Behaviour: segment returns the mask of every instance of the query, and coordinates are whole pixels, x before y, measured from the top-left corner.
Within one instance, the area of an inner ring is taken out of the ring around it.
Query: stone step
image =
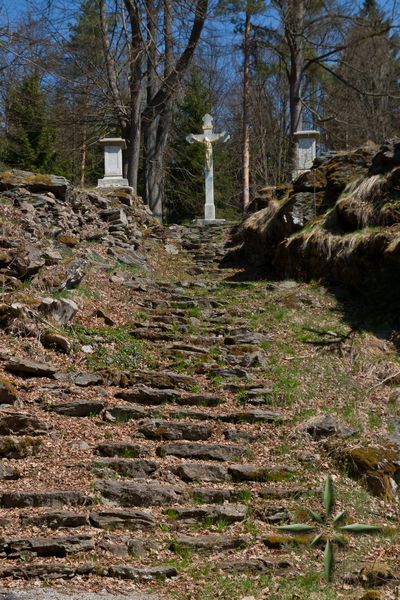
[[[19,471],[16,467],[13,468],[5,466],[0,464],[0,481],[7,481],[18,480],[21,476],[20,472]]]
[[[61,558],[74,553],[81,552],[86,552],[94,549],[95,545],[93,538],[88,535],[79,535],[71,537],[49,537],[43,538],[39,537],[4,539],[0,540],[0,557],[8,559],[19,559],[27,555],[32,554],[41,557],[57,557]]]
[[[149,419],[139,422],[138,431],[148,439],[159,440],[175,440],[182,439],[194,441],[202,440],[206,440],[210,438],[213,432],[213,426],[200,425],[190,422],[172,421],[157,419]]]
[[[21,515],[20,519],[23,526],[28,527],[34,526],[45,529],[54,529],[75,528],[87,526],[89,523],[88,515],[84,513],[76,513],[65,511],[50,511],[43,514],[33,515]]]
[[[224,571],[228,572],[252,574],[259,574],[272,572],[276,573],[278,569],[286,569],[292,566],[287,560],[282,559],[274,561],[261,558],[247,558],[249,559],[227,561],[218,563],[218,568]]]
[[[242,464],[238,465],[235,465],[228,467],[228,472],[234,481],[243,482],[243,481],[262,482],[280,481],[288,479],[292,477],[296,474],[296,469],[282,465],[282,466],[261,467],[257,465],[247,464]]]
[[[97,415],[104,409],[106,403],[96,400],[78,400],[80,401],[64,402],[52,405],[48,405],[48,409],[58,414],[73,417],[89,417]]]
[[[212,504],[222,504],[226,502],[241,502],[252,497],[253,494],[247,489],[241,489],[237,487],[233,488],[219,488],[197,487],[191,487],[187,492],[187,494],[191,499],[197,503]]]
[[[89,505],[92,501],[85,494],[79,491],[59,491],[37,492],[20,492],[6,491],[0,494],[0,506],[3,508],[13,508],[36,507],[46,506],[49,507],[62,507],[66,505],[75,506]]]
[[[162,600],[160,596],[152,593],[138,592],[127,592],[122,594],[116,593],[98,592],[94,593],[81,589],[73,590],[69,589],[67,597],[63,591],[57,591],[53,586],[49,587],[40,587],[36,584],[34,588],[24,586],[23,590],[13,586],[12,593],[9,587],[0,587],[0,599],[3,600]]]
[[[157,469],[159,465],[157,462],[145,459],[132,459],[110,458],[99,458],[92,463],[92,468],[98,477],[106,478],[110,476],[110,471],[114,471],[122,476],[134,479],[140,479],[153,476],[152,475]]]
[[[90,524],[94,527],[107,530],[127,530],[131,531],[152,529],[157,525],[157,521],[149,514],[141,511],[117,510],[105,510],[101,511],[90,513]]]
[[[47,377],[51,378],[57,372],[57,368],[47,363],[42,363],[24,358],[19,358],[11,358],[5,365],[5,369],[8,371],[24,377]]]
[[[118,442],[113,443],[103,443],[96,446],[94,452],[98,455],[108,457],[115,457],[117,456],[125,458],[136,458],[140,457],[147,456],[149,452],[147,448],[143,446],[137,444]]]
[[[128,406],[118,405],[109,407],[104,411],[103,416],[103,420],[111,422],[126,422],[130,420],[139,420],[151,416],[151,414],[141,406],[136,405]]]
[[[186,508],[176,507],[172,507],[165,510],[165,513],[170,521],[176,521],[205,522],[208,524],[214,524],[219,521],[225,524],[230,524],[243,521],[247,517],[248,511],[248,506],[237,504],[239,505],[215,506],[206,506]]]
[[[107,569],[104,575],[110,577],[121,579],[139,581],[145,581],[156,580],[174,577],[178,574],[176,568],[168,566],[146,567],[138,568],[127,565],[114,565]]]
[[[174,389],[166,389],[152,388],[145,386],[138,386],[125,391],[117,392],[114,397],[130,402],[147,405],[159,405],[168,402],[174,402],[181,397],[181,393]]]
[[[208,407],[215,407],[223,403],[224,399],[220,397],[210,394],[202,393],[197,393],[175,399],[175,403],[181,405],[199,406]]]
[[[0,578],[6,578],[11,577],[15,579],[27,580],[34,579],[45,580],[43,581],[62,579],[71,579],[77,576],[85,576],[90,575],[94,570],[96,566],[92,563],[88,563],[77,566],[64,565],[51,563],[46,564],[42,564],[31,564],[19,566],[10,566],[0,569]]]
[[[191,391],[197,386],[197,380],[189,376],[180,374],[172,371],[136,371],[133,377],[134,377],[135,383],[142,386],[147,386],[151,388],[167,389],[171,390],[176,388]]]
[[[176,334],[172,333],[162,333],[144,329],[142,330],[137,329],[131,332],[134,338],[140,340],[147,340],[153,342],[161,341],[168,342],[173,342],[176,338]]]
[[[168,505],[172,503],[181,503],[184,499],[184,490],[181,488],[156,484],[150,484],[131,482],[123,482],[112,480],[98,480],[95,484],[95,488],[101,495],[110,500],[117,502],[122,506],[129,507],[139,507],[162,506]]]
[[[42,564],[39,563],[20,566],[10,566],[0,570],[0,578],[6,578],[11,577],[15,579],[21,579],[26,580],[35,579],[44,580],[71,579],[77,576],[87,576],[94,572],[98,576],[108,577],[138,581],[147,581],[173,577],[177,575],[175,567],[163,566],[136,568],[128,565],[120,564],[109,566],[102,569],[97,568],[94,563],[89,563],[77,566],[56,564],[52,563]],[[139,600],[142,596],[137,596]]]
[[[249,537],[242,536],[232,537],[219,534],[211,534],[207,535],[192,536],[184,535],[179,535],[170,543],[170,549],[179,552],[183,549],[188,549],[196,551],[203,551],[212,553],[231,550],[242,549],[248,545],[250,541]]]
[[[217,418],[222,421],[230,423],[284,423],[288,418],[278,411],[255,409],[250,409],[232,413],[220,414]]]
[[[220,482],[224,482],[230,479],[227,468],[221,465],[213,463],[184,463],[170,468],[172,469],[170,470],[184,481],[189,482],[212,482],[216,483]]]
[[[43,420],[26,412],[19,412],[11,410],[2,410],[0,414],[0,436],[17,435],[38,436],[47,435],[50,430],[50,425]]]
[[[175,456],[181,458],[188,458],[201,460],[234,461],[239,459],[245,455],[247,451],[246,447],[235,445],[210,444],[192,443],[181,443],[171,443],[158,446],[156,450],[157,455],[162,457],[169,456]]]

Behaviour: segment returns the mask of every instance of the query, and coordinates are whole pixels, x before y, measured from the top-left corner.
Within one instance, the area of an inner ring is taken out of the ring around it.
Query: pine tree
[[[103,87],[104,69],[98,10],[98,2],[94,0],[83,0],[80,5],[78,17],[75,22],[69,25],[70,36],[63,48],[64,65],[63,72],[67,81],[62,81],[59,87],[59,93],[63,93],[65,98],[65,109],[60,116],[64,136],[67,140],[67,150],[72,159],[73,180],[83,187],[87,182],[94,183],[102,174],[103,167],[102,152],[97,142],[107,125],[105,117]]]
[[[193,67],[190,72],[185,87],[185,96],[176,111],[173,130],[170,138],[165,179],[166,196],[165,200],[166,220],[170,223],[179,223],[203,216],[205,199],[204,178],[205,149],[201,144],[188,144],[186,138],[190,133],[202,133],[203,116],[207,113],[213,114],[213,92],[209,85],[205,84],[201,68]],[[241,212],[241,205],[240,198],[236,194],[238,186],[237,178],[238,174],[238,166],[236,153],[234,149],[235,144],[227,143],[213,145],[214,159],[214,183],[215,203],[219,217],[237,219]]]
[[[212,111],[212,99],[210,90],[203,84],[199,68],[192,68],[186,86],[184,99],[177,111],[174,124],[174,129],[170,141],[170,147],[166,178],[166,207],[167,221],[171,223],[178,223],[202,214],[204,201],[204,148],[198,144],[188,144],[186,140],[187,135],[201,131],[202,119],[205,114]]]
[[[57,162],[57,158],[53,147],[54,133],[48,125],[46,105],[46,97],[41,87],[40,78],[36,72],[25,77],[13,88],[9,92],[6,103],[7,133],[6,137],[5,160],[9,165],[24,169],[45,172],[54,172]]]

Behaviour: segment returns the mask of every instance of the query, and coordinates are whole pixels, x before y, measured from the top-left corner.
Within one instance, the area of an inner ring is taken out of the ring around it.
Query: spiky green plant
[[[355,523],[344,525],[340,525],[346,514],[346,511],[342,511],[331,517],[335,502],[335,497],[334,488],[331,476],[329,474],[325,481],[322,497],[325,514],[322,515],[313,510],[308,509],[311,516],[315,524],[297,523],[279,526],[278,529],[292,533],[308,533],[317,532],[309,545],[312,547],[325,540],[324,559],[324,573],[326,581],[330,582],[333,576],[334,566],[335,546],[346,546],[346,538],[343,534],[349,533],[356,534],[372,534],[383,530],[382,526],[369,524]],[[323,531],[317,531],[323,526]]]

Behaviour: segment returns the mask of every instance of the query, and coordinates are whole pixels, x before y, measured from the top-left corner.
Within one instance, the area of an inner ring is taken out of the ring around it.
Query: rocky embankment
[[[381,278],[393,278],[398,270],[400,249],[400,139],[386,141],[380,148],[370,145],[351,152],[335,153],[316,160],[312,170],[300,176],[291,186],[263,189],[253,203],[253,210],[260,208],[243,223],[242,232],[246,254],[249,258],[260,257],[281,276],[307,279],[320,279],[339,282],[358,288],[368,285],[376,286]]]
[[[230,238],[229,226],[160,228],[139,200],[125,191],[108,195],[74,190],[64,179],[21,173],[2,173],[0,198],[2,263],[0,425],[0,597],[8,600],[88,598],[134,600],[244,598],[284,600],[295,598],[395,598],[398,581],[399,521],[400,401],[398,364],[394,346],[367,333],[353,333],[342,319],[336,301],[321,287],[292,282],[236,282],[237,269],[220,267]],[[337,554],[334,586],[326,586],[322,579],[324,538],[310,551],[310,535],[294,535],[277,528],[295,522],[314,523],[308,509],[323,511],[321,493],[327,472],[335,479],[336,508],[343,526],[360,521],[380,524],[379,536],[344,536],[345,548]]]

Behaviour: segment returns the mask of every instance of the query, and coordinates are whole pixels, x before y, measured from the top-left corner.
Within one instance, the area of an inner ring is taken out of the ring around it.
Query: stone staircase
[[[308,491],[290,482],[297,473],[297,466],[282,464],[270,454],[278,431],[285,432],[288,417],[266,405],[270,390],[258,370],[265,360],[263,343],[269,341],[266,333],[252,331],[246,319],[246,285],[225,280],[230,271],[218,269],[228,233],[228,227],[189,227],[181,232],[183,252],[187,253],[187,273],[192,276],[180,282],[148,281],[143,289],[133,290],[142,316],[129,325],[134,338],[143,340],[150,352],[157,350],[159,358],[149,369],[133,371],[129,378],[107,388],[95,384],[81,387],[49,377],[35,377],[35,394],[29,385],[21,407],[4,407],[0,412],[0,456],[5,459],[1,468],[0,517],[0,577],[6,586],[18,588],[28,585],[17,580],[41,580],[48,583],[74,579],[76,587],[119,590],[118,580],[124,580],[124,591],[158,592],[166,599],[172,582],[159,587],[160,579],[182,578],[186,564],[217,566],[222,572],[257,573],[279,572],[290,566],[283,549],[277,556],[270,548],[280,548],[279,538],[270,534],[274,525],[286,520],[289,500]],[[225,295],[237,290],[238,305],[231,309]],[[20,387],[34,375],[26,373]]]

